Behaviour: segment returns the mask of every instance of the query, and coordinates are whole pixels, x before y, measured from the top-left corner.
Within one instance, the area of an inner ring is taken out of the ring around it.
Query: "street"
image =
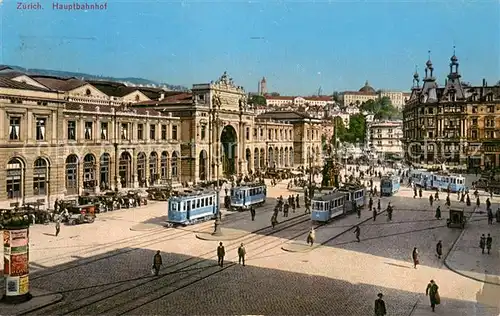
[[[55,238],[53,225],[35,225],[30,230],[30,287],[42,290],[46,293],[63,293],[63,301],[28,313],[29,315],[100,314],[118,315],[127,314],[143,315],[162,314],[191,315],[269,315],[274,314],[307,315],[373,315],[373,301],[383,292],[389,315],[480,315],[497,316],[500,312],[500,285],[482,283],[455,273],[444,266],[444,261],[463,230],[446,228],[447,213],[442,193],[442,220],[434,219],[435,205],[431,208],[428,201],[429,192],[425,192],[423,198],[413,198],[413,190],[403,186],[396,196],[382,199],[382,209],[390,201],[394,208],[393,220],[389,223],[384,212],[374,221],[366,207],[359,220],[355,214],[345,216],[317,229],[315,248],[298,251],[285,251],[293,245],[305,244],[306,233],[312,225],[304,215],[304,206],[290,215],[287,222],[280,214],[280,222],[275,231],[267,228],[275,201],[270,198],[262,208],[258,208],[254,223],[247,212],[225,215],[222,228],[245,231],[235,240],[221,240],[226,246],[226,265],[222,268],[216,265],[216,242],[197,239],[196,234],[213,231],[213,222],[175,229],[167,229],[162,226],[166,213],[166,202],[156,202],[139,208],[100,214],[94,224],[62,227],[60,235]],[[424,289],[432,278],[439,286],[442,302],[432,314]],[[268,196],[285,198],[298,192],[289,192],[284,181],[268,189]],[[151,276],[152,257],[160,249],[163,259],[163,266],[158,277]],[[246,267],[238,265],[237,248],[241,242],[246,245]],[[411,256],[414,246],[420,253],[420,265],[414,270]],[[498,238],[494,243],[493,253],[486,264],[494,266],[494,260],[498,261]],[[435,254],[435,244],[442,239],[444,258],[439,261]],[[359,223],[361,229],[360,242],[356,241],[352,228]],[[452,194],[452,207],[459,204]],[[498,198],[494,198],[493,209],[497,208]],[[474,210],[466,207],[467,215]],[[473,254],[466,260],[474,260]],[[260,229],[258,234],[250,233]]]

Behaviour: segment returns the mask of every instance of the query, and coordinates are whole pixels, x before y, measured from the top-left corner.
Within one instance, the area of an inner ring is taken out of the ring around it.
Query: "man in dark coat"
[[[244,267],[245,265],[245,260],[246,250],[243,243],[241,243],[240,247],[238,249],[239,264],[243,264]]]
[[[160,250],[159,249],[155,255],[154,254],[153,263],[153,268],[155,276],[158,276],[159,274],[160,268],[162,264],[162,258],[160,254]]]
[[[377,213],[377,211],[374,207],[372,211],[373,215],[373,221],[376,221]]]
[[[56,221],[55,227],[56,231],[55,236],[57,237],[59,235],[60,231],[60,220],[59,217]]]
[[[438,206],[436,209],[436,215],[433,216],[437,219],[441,219],[441,206]]]
[[[385,316],[387,313],[385,303],[383,299],[382,300],[383,294],[381,293],[378,294],[378,299],[375,300],[375,316]]]
[[[490,234],[488,234],[486,240],[486,244],[487,252],[489,255],[491,250],[492,244],[492,238]]]
[[[486,244],[486,238],[484,234],[482,234],[482,236],[480,238],[480,247],[482,250],[482,254],[484,254],[484,252]]]
[[[251,220],[254,221],[255,219],[256,212],[254,208],[252,207],[250,207]]]
[[[225,254],[225,249],[222,242],[220,242],[219,246],[217,248],[218,263],[220,267],[223,267],[224,258]]]
[[[434,281],[435,280],[431,280],[426,289],[426,296],[429,296],[432,310],[434,313],[435,309],[435,306],[439,304],[440,304],[440,297],[438,291],[439,287],[437,285]]]
[[[354,232],[358,243],[359,241],[360,243],[360,227],[357,225],[356,224]]]
[[[441,260],[442,252],[442,242],[440,239],[436,245],[436,252],[439,260],[440,258]]]

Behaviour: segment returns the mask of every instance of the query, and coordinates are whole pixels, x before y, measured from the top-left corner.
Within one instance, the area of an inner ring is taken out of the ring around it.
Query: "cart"
[[[96,205],[92,204],[89,204],[85,205],[77,205],[68,207],[67,209],[70,214],[68,221],[68,225],[73,225],[85,223],[93,223],[95,220],[95,211]]]
[[[464,210],[462,209],[450,209],[449,214],[449,219],[447,219],[447,227],[450,228],[461,228],[463,229],[465,227],[466,219],[464,215]]]

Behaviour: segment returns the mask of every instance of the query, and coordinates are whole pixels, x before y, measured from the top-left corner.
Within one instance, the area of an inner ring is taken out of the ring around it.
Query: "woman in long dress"
[[[426,295],[428,295],[430,299],[430,302],[433,313],[435,310],[435,306],[439,304],[440,304],[440,297],[438,291],[439,287],[438,286],[435,282],[434,280],[431,280],[427,287],[426,291]]]
[[[418,251],[416,247],[414,247],[412,254],[413,264],[414,262],[414,267],[416,270],[416,268],[419,263],[418,254],[419,256]]]

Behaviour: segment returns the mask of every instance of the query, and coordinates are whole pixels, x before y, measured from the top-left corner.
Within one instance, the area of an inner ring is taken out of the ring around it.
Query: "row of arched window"
[[[101,190],[111,189],[111,171],[112,160],[108,153],[103,153],[99,159],[99,166],[96,157],[92,154],[85,155],[81,161],[76,154],[69,155],[65,161],[65,184],[66,195],[79,194],[79,172],[81,167],[83,189],[93,191],[98,185]],[[160,156],[155,152],[150,152],[149,157],[143,152],[138,153],[136,159],[136,173],[139,186],[144,187],[155,184],[160,180],[172,179],[174,181],[178,180],[179,174],[180,155],[175,150],[171,155],[164,150]],[[26,169],[22,159],[15,157],[8,161],[6,172],[6,189],[8,198],[12,199],[22,197],[26,189],[23,184],[26,179]],[[33,167],[33,196],[44,196],[48,194],[49,176],[49,164],[47,159],[40,157],[35,160]],[[125,151],[120,156],[118,163],[118,180],[123,188],[133,188],[133,177],[134,173],[131,153]]]

